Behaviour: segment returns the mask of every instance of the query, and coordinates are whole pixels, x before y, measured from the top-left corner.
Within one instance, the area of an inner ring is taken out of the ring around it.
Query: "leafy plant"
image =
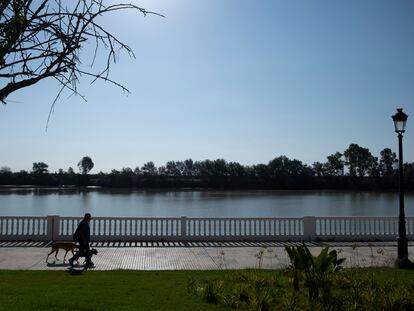
[[[322,289],[324,293],[324,300],[329,299],[330,287],[330,275],[343,269],[342,263],[345,261],[345,258],[339,258],[336,250],[329,251],[329,247],[324,248],[318,256],[313,256],[305,244],[295,246],[286,246],[285,249],[289,256],[291,263],[289,270],[292,271],[293,277],[293,285],[295,290],[299,291],[299,278],[301,274],[305,274],[305,284],[308,288],[309,292],[309,297],[313,300],[319,297],[319,289]]]

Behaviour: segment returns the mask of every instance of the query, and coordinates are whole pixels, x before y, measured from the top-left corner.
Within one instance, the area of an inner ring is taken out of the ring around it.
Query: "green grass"
[[[312,306],[308,299],[305,284],[301,283],[301,292],[294,292],[289,275],[283,270],[199,271],[87,271],[80,275],[71,275],[64,271],[10,271],[0,270],[0,310],[198,310],[231,310],[232,308],[250,310],[266,310],[267,306],[271,306],[270,310],[325,310],[327,306],[318,302]],[[394,310],[414,310],[409,308],[398,308],[406,301],[414,301],[414,271],[385,268],[370,268],[368,269],[347,269],[333,281],[332,304],[330,310],[353,310],[351,302],[361,303],[362,307],[354,310],[370,310],[371,306],[377,308],[376,304],[381,297],[389,307],[394,306]]]
[[[141,271],[88,271],[78,275],[71,275],[64,271],[2,271],[0,273],[0,310],[132,310],[224,310],[224,307],[207,304],[188,290],[188,283],[191,278],[219,277],[220,272],[184,271],[149,272]]]

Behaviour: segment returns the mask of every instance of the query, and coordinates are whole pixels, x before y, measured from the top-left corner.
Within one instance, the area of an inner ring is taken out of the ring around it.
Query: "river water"
[[[94,216],[160,216],[217,217],[291,217],[314,216],[398,216],[398,193],[370,192],[330,191],[155,191],[92,189],[85,191],[74,189],[59,190],[55,189],[34,189],[0,189],[0,216],[44,216],[49,215],[72,216],[81,216],[86,212],[90,212]],[[406,216],[414,216],[414,193],[408,193],[405,197],[405,206]]]

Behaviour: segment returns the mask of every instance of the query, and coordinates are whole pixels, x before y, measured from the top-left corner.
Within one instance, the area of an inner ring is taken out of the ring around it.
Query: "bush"
[[[213,280],[201,280],[195,281],[190,284],[192,288],[204,301],[214,303],[234,309],[253,310],[340,310],[348,311],[352,310],[365,311],[390,310],[414,310],[414,273],[410,272],[392,269],[374,269],[345,269],[340,273],[330,274],[329,281],[330,288],[327,296],[322,295],[314,297],[309,296],[308,288],[304,286],[298,290],[293,289],[288,281],[290,277],[285,274],[283,270],[262,270],[228,271],[222,278]],[[324,294],[327,289],[322,285],[318,283]]]

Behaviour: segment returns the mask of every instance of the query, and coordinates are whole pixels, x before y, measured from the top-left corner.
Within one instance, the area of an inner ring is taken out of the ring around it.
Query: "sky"
[[[368,148],[375,157],[386,147],[398,151],[398,143],[391,116],[401,107],[409,115],[404,141],[404,161],[414,162],[414,1],[352,0],[343,1],[331,0],[149,0],[132,2],[148,10],[164,14],[165,18],[153,15],[144,16],[135,11],[119,12],[101,19],[103,24],[134,50],[135,59],[121,52],[119,61],[111,67],[111,78],[124,85],[132,92],[128,95],[109,83],[97,82],[91,85],[88,78],[82,79],[78,90],[87,97],[87,102],[66,92],[56,105],[46,132],[45,128],[49,111],[59,86],[51,79],[10,95],[8,104],[0,106],[0,167],[6,166],[14,170],[31,170],[33,162],[46,162],[50,171],[75,167],[83,156],[89,155],[95,164],[92,173],[127,167],[134,168],[152,160],[158,167],[172,160],[200,160],[221,158],[247,165],[266,163],[277,156],[285,155],[311,165],[316,161],[325,162],[328,155],[344,151],[352,142]],[[83,46],[84,63],[88,64],[93,44]]]

